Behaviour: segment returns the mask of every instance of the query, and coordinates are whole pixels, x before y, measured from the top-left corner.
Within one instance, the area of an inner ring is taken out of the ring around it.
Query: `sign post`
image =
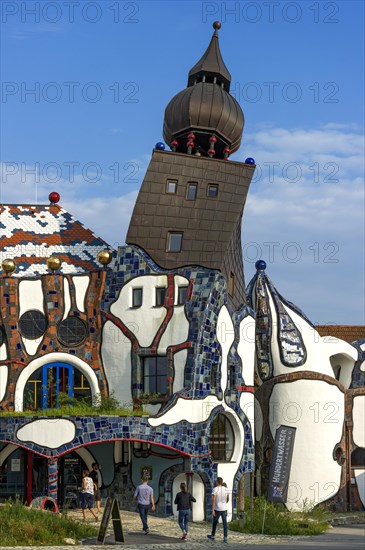
[[[120,514],[120,512],[117,500],[114,498],[108,497],[99,529],[97,540],[98,543],[104,544],[108,527],[111,519],[112,520],[115,542],[124,543],[125,541]]]

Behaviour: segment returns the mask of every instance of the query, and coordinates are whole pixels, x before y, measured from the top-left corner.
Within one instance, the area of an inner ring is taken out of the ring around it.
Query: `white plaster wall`
[[[19,283],[19,317],[27,311],[35,309],[45,313],[44,308],[44,301],[41,282],[40,280],[26,280]],[[31,356],[35,354],[43,338],[42,335],[39,339],[33,340],[22,337],[23,344],[27,352]]]
[[[242,362],[242,375],[245,385],[250,386],[254,385],[255,350],[255,321],[252,316],[247,316],[241,321],[239,331],[239,341],[237,350]]]
[[[363,469],[356,469],[354,470],[356,482],[360,498],[362,503],[365,509],[365,470]]]
[[[44,299],[42,289],[41,280],[24,280],[19,283],[19,317],[27,311],[34,309],[44,312]]]
[[[95,372],[89,365],[79,358],[73,355],[66,353],[57,352],[37,357],[24,368],[20,374],[15,388],[14,407],[15,411],[23,411],[24,388],[27,381],[36,370],[46,364],[59,361],[74,366],[85,375],[89,383],[93,400],[97,400],[100,396],[98,381]]]
[[[225,392],[227,385],[228,374],[227,369],[228,353],[234,341],[235,336],[233,323],[227,308],[226,306],[222,306],[218,315],[216,332],[217,339],[220,344],[222,348],[221,359],[221,365],[220,374],[221,378],[220,382],[223,393]]]
[[[76,303],[77,307],[81,312],[85,312],[85,298],[86,294],[89,284],[89,276],[75,276],[71,278],[75,287]]]
[[[187,341],[188,336],[189,328],[189,323],[185,315],[184,306],[174,306],[173,314],[161,338],[158,348],[158,354],[162,355],[166,354],[167,346],[176,345]]]
[[[194,522],[204,521],[205,497],[205,487],[203,482],[199,475],[194,474],[193,478],[192,495],[196,500],[196,503],[192,503],[192,513]],[[172,493],[173,513],[176,518],[178,516],[177,507],[174,503],[175,498],[177,493],[180,492],[180,483],[186,483],[186,475],[182,473],[175,477],[173,482]]]
[[[137,339],[141,347],[147,347],[151,345],[156,334],[163,321],[166,316],[167,311],[165,307],[155,307],[155,301],[156,287],[168,287],[167,276],[163,275],[156,276],[152,275],[146,275],[131,280],[122,288],[118,298],[112,305],[110,309],[111,313],[120,319],[133,333]],[[142,306],[137,308],[132,308],[132,288],[143,288]]]
[[[7,386],[8,376],[8,366],[6,365],[0,365],[0,400],[1,402],[4,398]]]
[[[175,374],[173,384],[173,393],[182,390],[184,387],[184,378],[185,368],[188,350],[184,349],[178,352],[173,355]]]
[[[64,277],[63,281],[64,285],[64,311],[63,320],[66,319],[70,311],[71,307],[70,288],[68,280]]]
[[[269,417],[271,433],[274,438],[276,430],[279,425],[295,426],[296,431],[290,476],[287,507],[291,510],[299,510],[304,503],[315,505],[331,497],[337,493],[340,485],[341,468],[333,458],[333,451],[336,445],[341,440],[344,418],[344,395],[338,387],[319,380],[299,380],[288,383],[279,383],[274,386],[269,405]]]
[[[5,342],[4,344],[0,346],[0,361],[4,361],[8,358],[7,353],[7,348]]]
[[[29,423],[18,429],[16,436],[20,441],[27,442],[32,442],[41,446],[44,447],[55,449],[67,443],[71,442],[74,438],[76,433],[76,429],[74,423],[69,420],[60,418],[58,419],[40,419]]]
[[[353,440],[355,444],[359,447],[365,447],[365,395],[359,395],[354,397],[353,404],[353,409],[352,413],[353,419]]]
[[[272,298],[267,287],[268,296],[269,294],[270,309],[273,321],[273,330],[271,340],[271,345],[273,364],[273,376],[303,371],[309,371],[321,373],[333,377],[333,370],[329,358],[330,354],[328,349],[324,346],[322,340],[317,331],[312,328],[305,319],[301,317],[293,310],[283,304],[283,306],[290,316],[292,320],[299,330],[306,348],[307,354],[306,362],[301,366],[286,367],[281,361],[277,336],[278,332],[278,318]]]
[[[132,404],[132,391],[131,384],[132,376],[131,353],[132,345],[130,341],[124,333],[109,320],[104,324],[102,336],[101,354],[105,373],[108,383],[110,393],[114,392],[115,396],[121,404]]]

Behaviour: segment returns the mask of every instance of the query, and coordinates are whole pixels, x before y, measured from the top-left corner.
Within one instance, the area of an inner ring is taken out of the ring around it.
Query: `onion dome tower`
[[[244,123],[244,116],[240,106],[233,96],[229,95],[231,76],[223,61],[218,42],[218,30],[222,25],[216,21],[213,25],[215,30],[209,45],[202,57],[189,72],[187,88],[176,95],[166,107],[163,133],[165,141],[176,152],[187,153],[190,145],[192,152],[197,149],[201,155],[217,158],[227,158],[229,154],[235,152],[240,145]]]
[[[238,103],[229,93],[231,76],[223,61],[218,41],[219,22],[215,22],[213,35],[205,53],[189,72],[188,86],[171,100],[165,111],[163,136],[172,151],[165,151],[164,143],[157,143],[135,204],[126,239],[127,244],[139,246],[161,267],[169,270],[189,266],[198,266],[221,271],[225,278],[231,303],[234,308],[246,303],[241,241],[241,223],[245,201],[255,166],[252,158],[247,159],[245,163],[229,161],[228,156],[239,148],[244,124],[243,113]]]

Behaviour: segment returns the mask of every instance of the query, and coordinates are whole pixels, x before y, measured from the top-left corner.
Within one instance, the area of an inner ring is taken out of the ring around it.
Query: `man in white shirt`
[[[213,514],[212,533],[209,535],[207,535],[208,539],[215,540],[215,534],[220,516],[222,519],[224,535],[223,542],[228,542],[227,512],[228,507],[227,504],[229,500],[229,495],[226,487],[221,477],[217,477],[217,486],[213,488],[212,495],[212,516]]]

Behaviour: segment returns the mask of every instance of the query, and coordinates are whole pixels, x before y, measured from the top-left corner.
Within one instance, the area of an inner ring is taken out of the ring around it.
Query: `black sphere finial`
[[[214,26],[212,27],[216,30],[219,30],[221,27],[221,22],[219,21],[215,21],[212,26]]]

